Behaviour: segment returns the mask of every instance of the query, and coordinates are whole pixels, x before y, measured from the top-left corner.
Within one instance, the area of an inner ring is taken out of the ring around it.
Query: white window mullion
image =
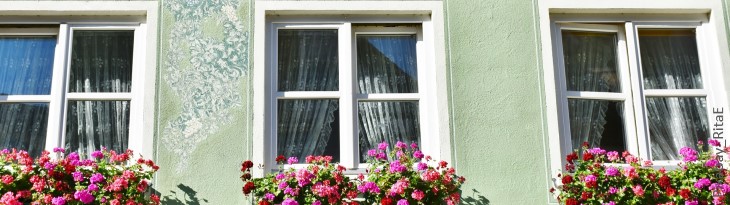
[[[356,47],[353,40],[354,36],[352,29],[351,23],[343,23],[338,32],[339,78],[340,100],[340,149],[340,164],[348,168],[356,168],[356,158],[359,154],[356,124],[356,112],[357,102],[354,98],[355,84],[355,67],[354,56],[356,52],[352,51]]]
[[[624,130],[624,135],[626,143],[626,150],[634,154],[639,154],[640,141],[639,138],[643,136],[636,132],[637,128],[641,128],[641,126],[637,126],[637,120],[635,116],[641,116],[639,115],[635,115],[635,110],[637,109],[641,110],[641,107],[636,108],[634,103],[636,98],[631,96],[635,93],[634,87],[637,87],[632,80],[633,79],[631,70],[634,70],[631,63],[629,51],[632,47],[628,46],[628,42],[631,41],[628,37],[626,29],[618,29],[617,32],[618,42],[617,49],[619,76],[619,80],[621,83],[621,93],[626,96],[625,100],[623,102],[624,110],[623,108]]]
[[[60,24],[57,41],[57,45],[55,49],[54,56],[53,72],[52,76],[51,99],[49,105],[49,111],[48,126],[45,145],[45,150],[52,150],[56,147],[61,147],[63,144],[63,137],[65,128],[64,124],[65,116],[65,107],[66,103],[64,97],[66,90],[66,67],[69,58],[68,51],[70,51],[70,45],[69,28],[67,24]]]
[[[51,96],[49,95],[0,95],[0,102],[22,103],[33,102],[50,102],[51,100]]]
[[[632,94],[634,111],[633,116],[635,120],[636,143],[638,151],[638,156],[644,159],[650,160],[650,142],[645,106],[644,107],[645,101],[643,94],[643,84],[641,66],[640,52],[638,42],[638,36],[637,31],[633,22],[625,22],[625,29],[627,49],[629,60],[629,66],[630,80],[632,85],[631,90]]]
[[[145,123],[145,118],[143,117],[144,101],[144,89],[146,86],[144,78],[146,56],[146,41],[144,40],[146,35],[146,27],[144,23],[141,23],[134,31],[133,53],[132,64],[132,81],[130,97],[130,108],[128,142],[128,148],[137,152],[146,157],[152,157],[152,142],[151,138],[139,137],[144,136],[143,129]]]

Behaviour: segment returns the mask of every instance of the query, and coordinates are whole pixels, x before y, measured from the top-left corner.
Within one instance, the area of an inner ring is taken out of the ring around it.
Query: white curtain
[[[74,31],[69,78],[69,92],[94,93],[104,92],[109,93],[129,93],[131,89],[132,63],[134,35],[132,31]],[[68,152],[77,152],[82,156],[87,156],[93,151],[102,147],[122,153],[128,147],[129,131],[129,117],[130,101],[104,101],[80,100],[78,101],[68,101],[67,108],[65,146]]]
[[[639,32],[639,38],[644,84],[645,89],[701,89],[702,85],[696,42],[693,32],[681,30],[646,30]],[[704,97],[646,97],[646,108],[648,112],[649,131],[651,140],[652,156],[654,160],[679,160],[678,151],[683,147],[691,147],[697,149],[696,142],[701,141],[706,142],[708,136],[707,123],[706,101]]]
[[[586,32],[564,31],[562,36],[567,90],[572,91],[615,92],[620,92],[617,66],[617,42],[615,33],[598,33]],[[604,127],[607,123],[606,116],[610,101],[604,100],[569,99],[568,103],[572,144],[574,149],[579,149],[584,141],[592,147],[600,147],[601,141],[603,137]],[[623,113],[622,103],[616,103],[616,109],[619,113]],[[609,137],[623,138],[623,136],[611,136]]]
[[[338,91],[338,47],[336,30],[280,30],[278,38],[278,91]],[[332,155],[337,161],[339,156],[337,113],[339,106],[337,100],[323,99],[308,99],[304,100],[279,100],[277,110],[278,119],[277,134],[277,144],[278,154],[288,157],[296,157],[302,159],[310,155]]]
[[[416,47],[416,35],[358,35],[357,40],[357,82],[360,93],[418,93]],[[363,163],[367,157],[367,150],[376,148],[379,142],[387,142],[392,145],[399,141],[410,143],[414,142],[419,143],[420,136],[419,119],[419,105],[417,101],[365,101],[358,103],[360,160]]]
[[[0,37],[0,74],[0,95],[50,95],[50,90],[53,60],[56,41],[54,36],[47,37]],[[48,103],[0,103],[0,149],[11,148],[26,150],[34,157],[39,156],[44,147],[46,135],[48,114]]]

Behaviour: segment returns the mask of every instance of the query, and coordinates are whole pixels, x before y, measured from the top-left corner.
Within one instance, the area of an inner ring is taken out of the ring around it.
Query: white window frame
[[[616,99],[628,99],[623,106],[636,108],[635,112],[629,113],[632,119],[634,115],[644,117],[636,118],[625,127],[628,151],[644,159],[650,159],[650,147],[644,101],[645,97],[656,96],[684,96],[693,97],[706,96],[708,116],[708,126],[712,126],[714,118],[709,114],[713,108],[728,108],[726,90],[730,90],[725,83],[730,77],[730,73],[723,69],[730,64],[730,55],[728,51],[728,44],[722,5],[720,1],[706,0],[680,1],[646,0],[640,2],[628,0],[609,1],[591,0],[538,0],[540,36],[542,48],[544,90],[546,108],[544,116],[547,124],[544,143],[549,149],[546,154],[546,164],[550,175],[546,184],[549,188],[553,184],[552,178],[562,171],[566,156],[573,149],[570,143],[569,124],[567,116],[567,93],[576,94],[575,92],[566,92],[563,69],[561,43],[556,32],[560,32],[560,27],[567,23],[590,24],[622,24],[621,32],[625,33],[625,56],[630,56],[628,65],[629,78],[621,78],[623,94]],[[703,89],[693,90],[644,90],[640,71],[639,52],[637,45],[637,28],[696,28],[703,83]],[[671,166],[677,163],[670,161],[657,161],[654,166]],[[625,75],[626,69],[619,67],[620,75]],[[546,201],[555,203],[554,199],[548,195]],[[631,87],[623,87],[625,83],[630,83]],[[624,65],[625,61],[619,60],[620,65]],[[712,129],[708,127],[710,134]],[[628,109],[623,109],[628,113]]]
[[[52,2],[42,1],[16,1],[0,8],[0,24],[10,25],[29,24],[59,25],[57,29],[14,29],[28,31],[25,35],[36,35],[41,34],[57,36],[51,83],[51,90],[49,95],[28,96],[0,96],[0,102],[45,102],[49,103],[48,127],[45,146],[45,150],[51,150],[56,147],[63,147],[65,135],[66,109],[68,100],[130,100],[130,119],[128,148],[146,157],[154,157],[153,143],[155,86],[156,77],[158,6],[158,2],[154,1],[119,2],[99,2],[77,1]],[[134,45],[132,69],[132,87],[129,93],[67,93],[72,34],[76,30],[134,30]]]
[[[338,99],[341,119],[354,119],[348,123],[340,123],[341,133],[352,133],[350,137],[340,137],[341,159],[339,163],[355,173],[362,171],[365,165],[356,162],[359,151],[356,118],[357,100],[418,100],[421,132],[421,148],[436,159],[451,161],[451,148],[446,90],[446,71],[442,3],[430,1],[347,2],[343,1],[309,2],[290,2],[262,1],[255,4],[254,40],[254,71],[253,76],[254,98],[253,141],[252,160],[269,165],[275,164],[275,127],[275,100],[285,98],[308,98],[312,97]],[[420,31],[397,28],[384,30],[380,28],[361,28],[352,26],[359,23],[414,23],[421,24],[420,30],[423,39],[417,43],[418,57],[419,93],[399,94],[356,94],[354,34],[370,32],[385,33],[416,33]],[[275,41],[276,29],[281,27],[296,28],[338,28],[338,36],[340,77],[339,91],[301,92],[277,92],[275,83],[276,49]],[[275,166],[267,166],[265,170],[258,170],[253,174],[261,175],[272,170]]]

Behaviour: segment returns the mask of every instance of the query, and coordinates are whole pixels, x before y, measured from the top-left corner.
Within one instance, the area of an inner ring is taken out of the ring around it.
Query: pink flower
[[[407,205],[409,204],[407,200],[405,199],[400,199],[397,203],[397,205]]]
[[[379,150],[386,150],[388,146],[389,145],[385,142],[383,142],[379,144],[378,147]]]
[[[617,168],[613,167],[608,167],[607,169],[606,167],[605,174],[607,176],[615,176],[619,175],[619,170]]]
[[[293,199],[289,198],[286,198],[282,203],[282,205],[299,205],[298,202]]]
[[[634,167],[626,167],[628,168],[624,169],[624,175],[630,178],[634,178],[638,177],[638,173],[636,171]]]
[[[403,172],[407,170],[407,167],[403,165],[398,161],[394,161],[390,163],[390,167],[389,169],[390,173],[398,173]]]
[[[698,180],[694,185],[697,189],[701,189],[710,185],[711,183],[712,182],[708,179],[706,178],[702,178]]]
[[[639,196],[643,196],[644,195],[644,191],[642,186],[640,185],[635,185],[632,189],[635,195]]]
[[[440,176],[440,175],[437,171],[433,170],[429,170],[423,173],[422,173],[421,177],[424,181],[429,182],[431,182],[437,180]]]
[[[609,193],[612,194],[614,194],[618,192],[618,189],[614,187],[610,187],[609,189]]]
[[[88,191],[84,190],[79,190],[74,193],[74,199],[76,199],[80,201],[84,204],[88,204],[94,201],[94,196],[89,193]]]
[[[649,160],[645,160],[643,163],[643,166],[648,167],[652,166],[653,164],[653,162]]]
[[[363,184],[358,186],[358,190],[362,193],[370,192],[371,193],[379,193],[380,191],[380,190],[376,183],[372,182],[364,182]]]
[[[367,151],[368,156],[373,157],[375,157],[377,155],[377,151],[375,149],[371,149]]]
[[[402,149],[403,149],[407,148],[407,144],[406,144],[402,142],[398,141],[396,144],[396,147]]]
[[[104,157],[104,155],[100,150],[99,152],[98,150],[93,152],[92,151],[91,156],[97,159],[100,159]]]
[[[7,205],[22,205],[22,203],[18,201],[16,196],[14,196],[13,192],[6,192],[0,199],[0,204]]]
[[[84,178],[83,174],[81,172],[77,171],[73,172],[72,174],[74,181],[79,182],[83,180]]]
[[[401,179],[396,182],[396,183],[392,185],[391,189],[389,191],[391,195],[399,195],[404,193],[407,188],[408,188],[409,184],[408,180],[404,179]]]
[[[52,199],[52,205],[64,205],[66,204],[66,200],[62,197],[56,197]]]
[[[289,157],[287,161],[289,165],[293,164],[298,162],[298,159],[295,157]]]
[[[411,195],[412,198],[417,200],[418,201],[419,201],[425,197],[425,196],[424,192],[421,191],[417,189],[416,190],[415,189]]]
[[[273,201],[275,197],[276,196],[271,193],[267,193],[264,195],[264,199],[268,200],[269,201]]]
[[[715,167],[719,165],[719,161],[715,159],[712,159],[708,160],[705,164],[705,166],[710,167]]]
[[[411,143],[410,147],[413,149],[417,149],[418,147],[418,145],[414,142],[415,143]]]
[[[689,200],[687,201],[685,201],[685,205],[698,205],[698,202],[695,200],[691,200],[691,201]]]
[[[420,151],[416,151],[413,153],[413,157],[418,159],[422,159],[424,156],[424,154]]]
[[[53,152],[57,153],[61,153],[65,152],[65,149],[60,147],[55,147],[57,148],[53,148]]]
[[[607,152],[606,156],[609,161],[617,161],[619,159],[619,155],[618,152],[614,151],[609,151],[611,152]]]
[[[417,165],[417,169],[420,171],[424,171],[428,169],[428,165],[426,163],[420,162]]]
[[[318,200],[317,200],[313,202],[312,205],[321,205],[321,202]]]
[[[99,173],[94,173],[90,178],[90,183],[96,183],[104,181],[105,179],[103,175]]]
[[[87,188],[87,189],[89,192],[93,192],[98,191],[99,187],[95,184],[90,184]]]
[[[717,140],[712,139],[707,142],[712,146],[719,147],[721,146],[721,145],[719,141]]]
[[[1,179],[2,183],[7,184],[11,184],[14,180],[14,178],[10,175],[3,175]]]
[[[679,153],[683,156],[683,161],[686,162],[692,162],[696,161],[698,156],[697,155],[698,153],[693,149],[688,147],[684,147],[682,148],[681,148]]]

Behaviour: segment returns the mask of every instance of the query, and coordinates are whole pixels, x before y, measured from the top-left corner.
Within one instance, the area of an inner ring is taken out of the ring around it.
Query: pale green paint
[[[448,21],[450,78],[451,82],[450,93],[454,146],[453,153],[458,172],[469,178],[463,196],[477,200],[486,199],[492,204],[544,204],[547,200],[547,182],[543,142],[541,80],[538,64],[532,1],[453,1],[445,2]],[[163,168],[158,174],[156,188],[169,203],[177,201],[190,204],[189,198],[177,185],[189,186],[188,194],[194,191],[199,202],[205,204],[240,204],[245,201],[240,192],[241,183],[238,179],[239,163],[251,154],[250,105],[252,94],[249,89],[252,78],[249,70],[237,85],[228,88],[230,92],[239,92],[242,103],[222,113],[234,118],[226,122],[218,122],[215,130],[205,134],[205,139],[191,147],[190,154],[187,158],[188,165],[181,169],[175,169],[183,158],[171,151],[159,139],[165,137],[165,126],[188,110],[183,110],[184,102],[174,101],[187,93],[177,93],[167,85],[167,72],[186,71],[194,66],[187,62],[197,54],[191,54],[194,44],[190,39],[170,39],[175,24],[188,23],[171,17],[169,6],[186,6],[183,1],[167,0],[163,1],[161,40],[159,96],[158,137],[157,160]],[[217,40],[226,40],[222,34],[224,29],[217,21],[223,14],[214,10],[205,10],[212,12],[204,16],[181,16],[202,22],[202,37]],[[244,0],[236,11],[236,15],[251,34],[249,0]],[[182,62],[164,62],[174,50],[183,55]],[[203,96],[215,99],[222,98],[211,93]],[[212,5],[222,4],[217,0],[209,0]],[[247,66],[253,61],[248,54]],[[175,70],[170,70],[170,63],[175,64]],[[472,22],[482,22],[478,26]],[[198,115],[202,118],[212,116]]]
[[[464,197],[485,198],[492,204],[547,204],[548,183],[544,144],[542,77],[539,63],[538,42],[536,36],[536,13],[533,13],[535,6],[532,1],[497,0],[487,1],[452,0],[446,2],[447,15],[451,80],[450,88],[455,160],[458,173],[466,176],[467,182],[464,188]]]

